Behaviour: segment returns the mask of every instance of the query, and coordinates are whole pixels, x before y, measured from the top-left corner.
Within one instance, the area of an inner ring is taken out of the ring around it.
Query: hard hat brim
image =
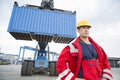
[[[87,27],[91,28],[91,26],[89,25],[84,25],[82,26],[77,26],[77,30],[78,29],[81,27]]]

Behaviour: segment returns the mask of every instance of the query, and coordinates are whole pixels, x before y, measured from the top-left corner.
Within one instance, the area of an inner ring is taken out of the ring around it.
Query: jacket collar
[[[80,37],[81,36],[77,37],[75,41],[72,43],[76,45],[80,42]],[[89,41],[92,43],[94,43],[98,45],[91,37],[88,37]]]
[[[81,53],[82,49],[82,48],[80,44],[80,37],[81,36],[77,37],[75,41],[73,43],[79,50]],[[100,47],[91,37],[88,37],[89,40],[97,50],[97,53],[99,51]]]

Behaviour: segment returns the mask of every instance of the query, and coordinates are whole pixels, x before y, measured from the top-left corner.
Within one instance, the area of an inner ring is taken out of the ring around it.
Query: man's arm
[[[102,80],[106,80],[107,79],[107,80],[112,80],[113,77],[112,78],[111,67],[110,67],[110,64],[108,60],[108,58],[105,52],[101,47],[101,53],[102,53],[102,69],[103,69],[102,77],[103,77]],[[105,78],[107,78],[105,79]]]
[[[58,59],[57,66],[56,67],[58,74],[59,75],[57,80],[75,80],[76,76],[73,74],[69,68],[68,63],[69,57],[70,53],[69,55],[70,51],[70,50],[68,46],[64,48]]]

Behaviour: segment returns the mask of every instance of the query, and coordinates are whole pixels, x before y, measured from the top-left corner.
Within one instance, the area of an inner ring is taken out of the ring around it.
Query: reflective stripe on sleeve
[[[72,45],[74,44],[70,44],[69,47],[70,47],[70,51],[71,53],[76,52],[78,52],[78,49],[74,49],[76,48]]]
[[[107,69],[103,69],[103,73],[104,72],[108,73],[112,75],[112,74],[111,70]]]
[[[63,77],[68,74],[70,70],[68,69],[64,70],[61,74],[60,72],[58,79]]]
[[[71,80],[71,79],[74,75],[71,71],[69,74],[65,79],[66,80]]]
[[[113,80],[111,76],[107,74],[103,74],[103,77],[109,79],[109,80]]]
[[[55,80],[61,80],[61,78],[59,77]]]

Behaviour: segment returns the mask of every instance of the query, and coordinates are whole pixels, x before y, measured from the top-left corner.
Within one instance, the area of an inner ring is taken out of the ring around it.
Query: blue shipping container
[[[76,15],[75,13],[59,11],[55,10],[48,10],[35,8],[25,7],[14,6],[13,9],[11,17],[9,24],[8,31],[15,39],[26,40],[30,40],[34,39],[38,41],[49,42],[52,40],[53,40],[58,43],[67,43],[71,42],[75,37],[76,39]]]

